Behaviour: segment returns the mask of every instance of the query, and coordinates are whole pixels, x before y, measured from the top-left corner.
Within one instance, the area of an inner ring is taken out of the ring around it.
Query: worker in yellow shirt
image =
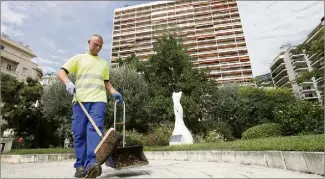
[[[121,94],[114,89],[109,80],[109,70],[107,61],[98,56],[99,53],[103,45],[103,39],[99,34],[94,34],[88,41],[89,49],[87,53],[75,55],[67,61],[57,73],[58,78],[66,87],[67,92],[71,95],[76,94],[102,133],[103,133],[105,112],[107,100],[106,90],[110,92],[115,100],[122,102],[123,100]],[[89,178],[95,178],[101,175],[101,166],[97,163],[94,151],[101,139],[74,97],[72,107],[72,130],[74,138],[74,145],[76,160],[74,167],[76,170],[75,177],[80,178],[84,177]],[[74,73],[76,76],[76,80],[75,84],[69,80],[67,74]]]

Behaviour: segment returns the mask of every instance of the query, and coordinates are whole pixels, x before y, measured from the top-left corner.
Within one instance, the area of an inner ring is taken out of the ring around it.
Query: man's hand
[[[67,84],[66,82],[66,89],[69,94],[73,96],[75,92],[75,86],[70,80]]]
[[[122,103],[123,102],[122,95],[118,92],[114,92],[116,93],[112,93],[114,94],[112,95],[115,101],[120,101],[117,103]]]

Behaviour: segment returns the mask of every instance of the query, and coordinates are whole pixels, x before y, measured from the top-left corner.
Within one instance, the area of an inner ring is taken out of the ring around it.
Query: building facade
[[[209,77],[214,79],[218,83],[238,83],[248,85],[254,85],[252,70],[238,8],[235,0],[220,0],[192,1],[179,0],[175,1],[161,1],[139,5],[131,6],[115,9],[114,16],[114,21],[111,64],[114,64],[118,58],[124,59],[133,53],[143,61],[146,61],[153,53],[153,44],[160,31],[167,29],[179,28],[183,37],[183,43],[188,49],[188,54],[194,58],[194,65],[198,68],[207,68],[210,70]]]
[[[42,77],[40,82],[43,87],[44,85],[44,87],[49,85],[58,80],[56,75],[52,74],[53,75],[45,75]]]
[[[316,92],[320,102],[324,105],[324,49],[323,49],[319,51],[318,52],[306,55],[307,57],[306,64],[307,62],[308,70],[311,71],[320,71],[323,75],[319,77],[312,77],[311,80],[313,82],[315,89]],[[315,40],[316,40],[324,44],[324,17],[323,17],[317,27],[308,35],[306,40],[302,43],[305,44],[313,44]]]
[[[24,81],[29,77],[34,78],[32,79],[40,80],[43,75],[43,72],[41,68],[35,63],[30,60],[35,57],[37,57],[36,56],[30,48],[30,47],[20,42],[16,42],[10,39],[7,35],[2,33],[1,38],[1,72],[5,74],[8,74],[14,77],[18,80],[20,81]]]
[[[292,89],[296,96],[303,100],[317,101],[323,104],[324,98],[324,76],[316,78],[314,77],[311,78],[298,83],[297,79],[302,76],[306,72],[310,72],[314,70],[324,70],[324,50],[319,51],[310,55],[303,53],[297,53],[296,47],[292,47],[286,51],[280,53],[274,60],[270,66],[272,77],[273,82],[276,87],[288,87]],[[313,40],[320,39],[324,38],[324,35],[321,35],[321,32],[324,27],[324,19],[322,19],[322,22],[308,35],[306,39],[302,44],[309,44],[313,42]]]

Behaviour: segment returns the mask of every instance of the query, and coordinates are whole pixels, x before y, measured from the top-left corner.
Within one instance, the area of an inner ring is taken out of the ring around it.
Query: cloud
[[[57,47],[54,41],[50,39],[47,38],[47,37],[44,37],[40,38],[40,41],[44,46],[49,47],[54,49],[58,48]]]
[[[280,53],[280,46],[289,43],[295,45],[302,42],[313,29],[319,24],[324,12],[324,2],[318,1],[319,2],[314,1],[310,2],[306,1],[295,1],[261,2],[257,4],[253,1],[238,1],[238,5],[242,22],[248,50],[250,57],[254,76],[264,74],[270,72],[269,66],[277,55]]]
[[[7,2],[1,2],[1,23],[10,24],[18,26],[22,26],[24,21],[27,17],[27,15],[20,11],[25,10],[25,9],[21,7],[14,10],[15,9],[11,3]]]
[[[1,27],[1,32],[7,34],[7,35],[10,34],[10,37],[16,37],[23,36],[24,34],[23,32],[16,28],[11,26],[8,26],[4,24],[2,24]]]
[[[40,63],[45,73],[48,71],[56,71],[69,58],[79,53],[84,53],[88,48],[87,40],[92,34],[97,33],[102,35],[105,42],[102,50],[100,54],[104,59],[109,60],[111,51],[113,18],[114,8],[120,8],[127,4],[131,5],[145,3],[149,1],[40,1],[7,1],[1,3],[1,31],[7,33],[10,37],[14,36],[18,40],[30,45],[33,49],[38,58],[33,60]],[[268,1],[264,2],[260,1],[237,1],[239,9],[254,75],[263,74],[269,72],[269,65],[280,51],[280,46],[287,43],[295,44],[301,42],[312,30],[319,23],[324,11],[324,2],[318,1]]]

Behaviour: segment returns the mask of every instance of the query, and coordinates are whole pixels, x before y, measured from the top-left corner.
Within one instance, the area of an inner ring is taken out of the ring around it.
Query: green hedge
[[[281,125],[274,123],[265,123],[267,124],[263,124],[252,127],[246,130],[242,135],[242,139],[247,139],[264,138],[273,137],[282,136],[282,132]]]
[[[144,151],[181,151],[192,150],[190,151],[199,150],[223,150],[246,151],[264,151],[268,150],[277,151],[297,151],[320,152],[324,152],[324,134],[319,135],[292,136],[280,137],[273,137],[261,139],[238,140],[227,142],[222,142],[222,141],[211,143],[202,143],[190,145],[162,146],[144,146]],[[12,150],[9,154],[38,154],[61,153],[74,153],[72,148],[67,149],[59,148],[51,148],[49,149],[16,149]]]

